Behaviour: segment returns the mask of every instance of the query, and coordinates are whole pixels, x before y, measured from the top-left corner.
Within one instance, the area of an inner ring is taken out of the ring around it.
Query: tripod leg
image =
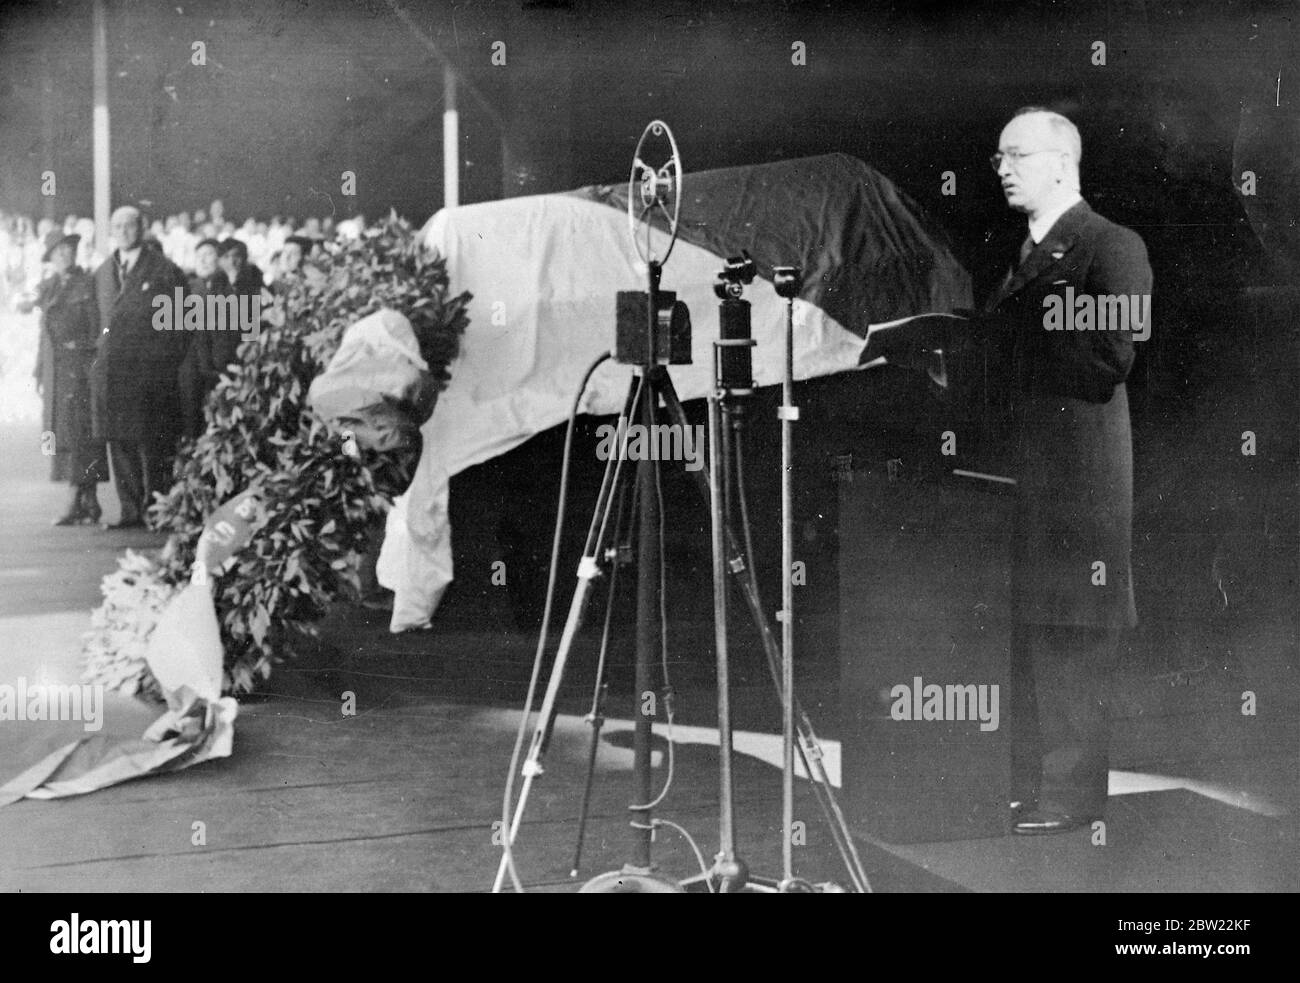
[[[608,691],[608,684],[605,678],[606,661],[613,609],[617,593],[618,573],[624,548],[630,548],[630,530],[623,529],[626,488],[620,489],[616,529],[620,534],[619,546],[611,566],[607,601],[600,649],[593,687],[592,706],[589,718],[592,728],[582,803],[580,811],[574,857],[570,877],[576,877],[581,864],[581,858],[593,787],[600,736],[604,721],[603,713]],[[633,511],[636,511],[636,501],[633,495]]]
[[[555,706],[570,650],[584,619],[586,604],[592,581],[599,573],[599,564],[611,509],[623,474],[624,447],[620,446],[618,455],[609,461],[577,574],[578,581],[558,647],[541,708],[538,713],[528,753],[521,770],[524,780],[505,838],[506,843],[493,886],[493,893],[499,893],[511,863],[510,850],[513,846],[524,814],[534,778],[542,773],[542,762],[554,722]],[[633,380],[625,403],[624,418],[638,401],[646,387],[643,380]]]
[[[823,767],[820,743],[796,695],[792,701],[799,740],[798,750],[849,876],[858,892],[867,892],[871,889],[844,816],[837,803],[830,780]],[[770,671],[779,696],[782,690],[781,656],[778,644],[768,623],[752,568],[733,530],[729,527],[725,530],[729,569],[745,600],[764,649]],[[669,377],[665,377],[661,390],[671,421],[683,427],[689,426],[684,410]],[[692,473],[705,502],[710,502],[711,468],[707,466]]]
[[[576,877],[579,871],[594,782],[595,771],[601,731],[604,723],[603,711],[608,690],[608,684],[602,681],[598,685],[598,692],[590,719],[592,730],[589,748],[587,768],[578,824],[576,845],[570,873],[571,878]]]
[[[507,836],[512,847],[516,838],[534,778],[542,773],[542,762],[553,722],[556,700],[574,638],[580,628],[591,582],[600,571],[594,558],[584,557],[580,564],[578,585],[572,602],[534,730],[528,755],[522,767],[524,781]],[[501,889],[508,866],[507,857],[503,854],[493,889],[495,893]]]

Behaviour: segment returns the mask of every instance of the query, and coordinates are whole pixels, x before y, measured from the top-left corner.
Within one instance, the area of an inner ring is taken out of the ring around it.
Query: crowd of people
[[[360,236],[363,219],[308,219],[298,227],[292,218],[275,217],[268,223],[249,218],[239,228],[226,219],[219,199],[208,212],[182,213],[148,224],[139,209],[125,205],[111,214],[111,251],[107,257],[96,252],[93,221],[70,214],[61,224],[47,219],[34,223],[22,216],[0,216],[0,255],[5,263],[1,302],[19,312],[41,311],[40,337],[34,377],[42,401],[45,453],[52,455],[52,480],[70,485],[70,500],[55,526],[98,524],[102,514],[96,487],[112,476],[121,506],[121,517],[107,528],[140,528],[155,491],[164,491],[179,438],[203,432],[203,403],[227,365],[235,360],[241,334],[230,325],[200,324],[200,330],[157,331],[155,298],[186,295],[245,298],[276,290],[300,272],[305,259],[327,239]],[[198,314],[203,319],[215,306],[205,304]]]
[[[282,271],[295,269],[302,257],[322,241],[359,236],[365,224],[361,216],[337,221],[332,217],[307,217],[299,223],[294,216],[275,215],[267,222],[250,215],[238,226],[227,218],[222,200],[217,199],[206,209],[174,214],[151,222],[145,230],[145,239],[158,245],[166,257],[187,273],[194,273],[197,247],[201,241],[237,239],[245,245],[250,262],[262,270],[268,284],[279,278]],[[4,283],[0,288],[7,294],[20,293],[25,285],[34,287],[43,276],[44,256],[54,236],[79,236],[76,265],[86,271],[96,270],[104,258],[96,248],[94,220],[69,213],[60,223],[46,217],[35,221],[24,215],[0,214],[0,261],[4,266]]]

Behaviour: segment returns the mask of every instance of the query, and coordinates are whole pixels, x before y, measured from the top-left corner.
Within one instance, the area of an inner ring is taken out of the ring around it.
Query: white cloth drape
[[[394,633],[427,623],[453,576],[448,506],[449,479],[456,473],[514,448],[533,435],[566,420],[576,389],[593,358],[613,347],[616,291],[646,289],[645,274],[637,271],[625,213],[573,196],[549,194],[440,210],[422,231],[426,243],[446,256],[453,291],[470,290],[469,323],[449,385],[423,429],[423,452],[412,484],[390,513],[378,571],[379,581],[397,594],[390,629]],[[718,337],[718,302],[711,289],[724,258],[679,240],[665,266],[662,285],[689,306],[693,327],[693,364],[669,370],[682,400],[704,397],[711,382],[711,341]],[[864,342],[810,304],[796,300],[795,376],[802,379],[856,368]],[[745,292],[753,307],[754,375],[758,385],[778,384],[782,375],[784,304],[767,281],[756,280]],[[607,362],[595,373],[581,406],[589,414],[614,414],[620,410],[631,379],[631,368]],[[656,248],[662,253],[667,237],[655,235]]]

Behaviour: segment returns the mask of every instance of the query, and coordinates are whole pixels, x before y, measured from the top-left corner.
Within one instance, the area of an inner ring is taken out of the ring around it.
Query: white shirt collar
[[[141,252],[141,247],[138,246],[131,250],[119,250],[118,254],[120,262],[129,273],[132,270]]]
[[[1040,243],[1065,211],[1082,201],[1081,195],[1077,192],[1073,192],[1057,205],[1029,222],[1029,233],[1035,244]]]

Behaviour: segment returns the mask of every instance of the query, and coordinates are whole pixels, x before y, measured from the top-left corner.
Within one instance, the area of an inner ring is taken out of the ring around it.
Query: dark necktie
[[[1020,248],[1018,265],[1022,265],[1032,251],[1035,245],[1033,238],[1031,234],[1027,234],[1025,239]]]
[[[1009,284],[1034,248],[1033,236],[1027,234],[1019,249],[1017,257],[1010,262],[1002,280],[1002,285],[1000,289],[1004,289]]]

